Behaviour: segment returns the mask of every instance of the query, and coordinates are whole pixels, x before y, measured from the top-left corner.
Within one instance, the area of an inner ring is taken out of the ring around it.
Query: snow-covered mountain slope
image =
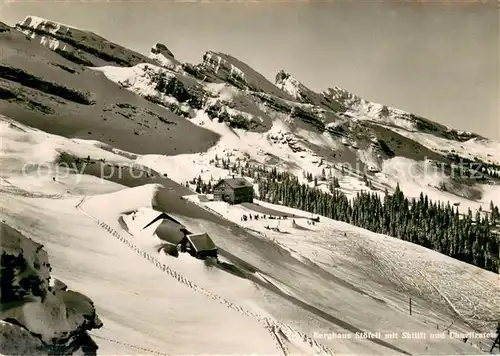
[[[119,148],[140,153],[157,153],[172,154],[204,151],[217,141],[217,136],[208,131],[196,126],[169,110],[121,88],[100,73],[64,57],[33,40],[13,28],[6,27],[0,33],[0,45],[2,49],[2,57],[0,61],[0,115],[4,114],[30,126],[67,137],[98,140]],[[184,132],[189,132],[192,142],[184,137]]]
[[[195,111],[203,108],[213,121],[227,122],[234,127],[244,128],[251,131],[265,131],[269,128],[271,121],[270,117],[239,90],[226,85],[213,83],[206,85],[196,79],[161,67],[144,64],[140,64],[131,68],[107,67],[101,67],[95,69],[103,72],[106,77],[123,87],[168,108],[181,116],[189,118],[194,117]]]
[[[355,155],[351,155],[344,147],[329,136],[306,131],[298,131],[295,135],[290,133],[290,127],[286,122],[275,120],[271,130],[265,134],[254,133],[243,130],[233,130],[224,125],[213,122],[200,111],[192,121],[218,133],[221,137],[220,141],[206,152],[201,154],[187,154],[174,156],[152,155],[143,155],[137,158],[136,162],[154,169],[159,172],[168,174],[169,177],[182,184],[200,176],[205,182],[211,181],[213,185],[221,178],[225,178],[239,172],[222,167],[221,160],[230,160],[229,167],[238,166],[243,168],[247,164],[273,166],[297,175],[302,182],[307,183],[304,172],[309,172],[318,178],[318,187],[328,192],[328,184],[334,177],[338,179],[340,190],[351,197],[361,190],[372,191],[383,194],[385,189],[392,191],[398,183],[408,197],[418,197],[422,192],[434,200],[448,202],[459,205],[459,210],[465,214],[470,207],[472,211],[488,210],[491,201],[500,205],[500,185],[476,182],[472,185],[466,182],[455,182],[445,170],[428,160],[422,162],[402,157],[396,157],[389,160],[380,160],[372,149],[356,150]],[[329,160],[315,153],[311,146],[334,151],[348,162],[354,162],[353,165],[338,163],[334,160]],[[368,175],[372,186],[370,187],[364,182],[363,174]],[[377,172],[366,172],[372,167],[378,167]],[[443,192],[443,185],[450,188]],[[315,182],[309,182],[312,187]]]
[[[423,145],[434,151],[442,154],[457,153],[459,156],[464,158],[473,162],[482,162],[491,163],[496,165],[500,165],[500,142],[497,142],[483,138],[477,137],[464,141],[459,141],[442,137],[437,137],[434,135],[416,130],[407,130],[402,128],[388,127],[397,133]]]
[[[399,354],[403,352],[435,354],[472,354],[485,347],[478,338],[464,344],[457,335],[473,330],[447,308],[432,285],[439,289],[465,317],[482,319],[489,309],[493,312],[499,301],[480,291],[491,291],[492,275],[406,243],[322,218],[319,225],[311,227],[302,220],[296,222],[302,229],[286,229],[291,234],[262,235],[264,223],[238,227],[240,215],[246,208],[209,205],[215,212],[207,211],[154,184],[128,189],[105,180],[73,174],[54,180],[32,177],[33,184],[16,185],[23,181],[22,167],[40,150],[42,132],[5,125],[2,140],[8,143],[2,156],[19,157],[2,161],[0,173],[8,182],[1,185],[1,220],[24,233],[31,233],[34,240],[44,244],[50,257],[54,276],[93,299],[104,326],[91,334],[99,346],[98,353],[252,353],[279,354],[280,350],[273,335],[254,315],[263,316],[275,323],[280,339],[290,354],[322,354],[317,345],[309,346],[300,341],[303,332],[338,354]],[[134,212],[139,226],[153,215],[152,207],[161,207],[193,232],[208,232],[220,248],[222,261],[258,271],[253,280],[238,277],[218,269],[210,269],[201,262],[185,256],[174,258],[158,250],[161,243],[150,230],[141,232],[131,218]],[[47,136],[47,154],[38,156],[38,163],[50,168],[56,152],[63,151],[85,156],[85,146],[93,157],[105,156],[108,162],[127,160],[124,156],[81,141]],[[467,284],[451,285],[435,277],[441,267],[477,276],[469,300],[459,296]],[[348,335],[364,331],[386,333],[407,331],[424,332],[428,339],[388,339],[382,336],[377,339],[357,338],[339,340],[329,336],[331,332]],[[416,266],[401,254],[402,249],[422,257]],[[417,270],[425,276],[411,282],[409,275]],[[406,307],[411,294],[414,313],[409,317]],[[194,330],[201,341],[196,347],[190,341]],[[429,339],[438,330],[446,334],[443,339]],[[465,314],[466,307],[473,304],[475,315]],[[169,266],[164,272],[155,262]],[[45,194],[56,190],[59,185],[61,194]],[[305,212],[292,211],[297,215],[308,216]],[[446,331],[452,320],[451,335]],[[270,206],[275,210],[286,210],[278,206]],[[315,238],[308,242],[305,233]],[[262,233],[250,233],[246,227]]]

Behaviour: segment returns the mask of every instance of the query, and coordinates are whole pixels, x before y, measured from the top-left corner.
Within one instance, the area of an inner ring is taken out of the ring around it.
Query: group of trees
[[[464,217],[460,215],[457,208],[452,207],[449,203],[434,202],[421,192],[419,199],[405,197],[398,185],[393,195],[386,192],[384,198],[372,192],[360,192],[351,200],[336,188],[330,194],[299,182],[297,178],[286,174],[282,179],[259,179],[259,199],[273,203],[277,203],[352,224],[376,232],[406,240],[437,251],[446,255],[491,271],[498,273],[499,263],[499,252],[498,233],[494,231],[496,223],[500,221],[498,207],[491,203],[489,215],[477,212],[475,218],[470,210]]]
[[[202,176],[198,176],[198,177],[186,182],[185,186],[189,188],[194,185],[195,192],[199,194],[209,194],[213,192],[213,187],[214,183],[213,182],[214,180],[212,176],[209,181],[205,182],[201,177]]]

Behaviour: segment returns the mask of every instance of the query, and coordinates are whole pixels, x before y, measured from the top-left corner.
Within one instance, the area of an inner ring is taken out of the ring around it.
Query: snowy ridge
[[[148,57],[111,42],[100,36],[90,31],[68,25],[55,21],[45,19],[35,16],[27,16],[24,20],[16,24],[15,29],[34,39],[39,38],[41,44],[56,52],[67,60],[71,61],[78,66],[89,66],[91,67],[112,64],[122,66],[131,66],[140,63],[154,63]]]
[[[139,207],[145,207],[152,208],[152,203],[156,193],[162,186],[158,184],[149,184],[105,194],[101,196],[97,196],[93,199],[85,203],[95,209],[99,209],[99,207],[107,205],[105,201],[113,201],[114,205],[114,209],[108,209],[104,214],[113,216],[119,214],[121,214],[133,211]]]
[[[409,113],[404,111],[381,104],[368,101],[339,87],[332,87],[322,93],[325,97],[333,99],[341,103],[348,110],[343,114],[362,120],[369,120],[380,121],[396,125],[397,126],[407,128],[413,128],[415,127],[414,123],[404,117]]]
[[[34,39],[36,38],[38,32],[45,33],[48,35],[40,35],[40,45],[46,46],[55,51],[60,47],[61,43],[58,39],[52,36],[59,35],[66,35],[71,29],[81,31],[83,31],[72,26],[49,20],[35,16],[27,16],[20,24],[20,31]],[[66,44],[64,44],[62,50],[66,51]]]
[[[319,118],[325,120],[328,112],[331,116],[331,114],[341,109],[341,107],[325,100],[324,96],[314,92],[289,73],[285,72],[284,70],[280,70],[275,77],[275,82],[276,86],[293,97],[301,103],[302,103],[302,107],[310,111]]]
[[[245,82],[245,75],[242,70],[237,67],[231,63],[230,63],[219,54],[211,51],[207,51],[203,57],[203,64],[205,67],[213,69],[217,75],[221,67],[228,68],[230,77],[240,80]]]
[[[30,15],[25,18],[22,22],[23,26],[29,27],[36,30],[40,30],[48,32],[52,34],[56,34],[58,32],[63,32],[67,33],[71,29],[82,31],[82,30],[70,25],[69,25],[35,16]]]

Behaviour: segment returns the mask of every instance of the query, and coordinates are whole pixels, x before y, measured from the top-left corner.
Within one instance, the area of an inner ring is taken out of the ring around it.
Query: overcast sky
[[[245,3],[229,3],[217,2],[209,4],[179,3],[153,1],[131,2],[58,2],[54,1],[4,2],[0,2],[0,21],[12,24],[23,19],[26,15],[36,15],[91,30],[109,39],[146,54],[155,42],[163,42],[179,60],[199,63],[204,51],[210,49],[227,53],[239,58],[273,81],[279,68],[288,71],[310,88],[320,91],[332,86],[340,86],[373,101],[390,105],[419,114],[452,127],[473,131],[500,140],[499,115],[499,10],[496,3],[434,3],[422,1],[390,2],[366,1],[302,3],[268,1]]]

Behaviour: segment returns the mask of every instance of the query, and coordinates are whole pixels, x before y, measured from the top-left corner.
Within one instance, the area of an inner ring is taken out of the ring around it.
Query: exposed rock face
[[[38,244],[2,222],[1,227],[1,273],[0,277],[1,293],[0,298],[2,322],[0,326],[0,335],[5,338],[7,342],[1,342],[0,352],[4,354],[11,354],[13,350],[21,344],[26,343],[30,349],[37,349],[42,353],[66,355],[70,355],[79,350],[88,355],[94,355],[98,347],[87,334],[88,330],[102,327],[102,323],[97,315],[92,301],[87,297],[77,292],[68,290],[65,284],[59,281],[51,281],[50,273],[51,269],[48,256],[42,245]],[[17,336],[23,336],[21,340],[11,339]]]
[[[0,22],[0,32],[6,32],[11,30],[12,28],[4,23],[2,22]]]
[[[4,355],[35,355],[39,356],[44,355],[48,355],[48,351],[39,338],[33,335],[27,330],[20,326],[10,322],[0,321],[0,353]]]

